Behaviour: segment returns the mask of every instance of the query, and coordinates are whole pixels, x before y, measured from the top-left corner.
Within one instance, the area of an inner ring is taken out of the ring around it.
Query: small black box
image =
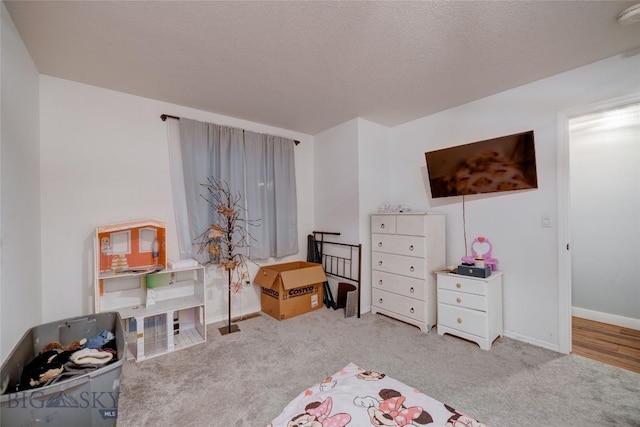
[[[465,265],[459,265],[457,268],[457,274],[461,275],[477,277],[484,278],[491,276],[491,267],[489,266],[481,267]]]

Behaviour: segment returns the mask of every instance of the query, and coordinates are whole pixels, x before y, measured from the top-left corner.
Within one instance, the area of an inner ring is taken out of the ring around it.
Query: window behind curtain
[[[198,254],[199,247],[193,243],[195,238],[212,224],[217,222],[217,214],[211,210],[202,196],[202,185],[209,177],[225,181],[233,194],[240,193],[241,203],[246,209],[246,220],[259,220],[257,227],[249,227],[248,231],[255,240],[250,240],[250,247],[247,255],[253,259],[263,259],[294,254],[298,252],[297,223],[297,204],[295,178],[294,140],[186,119],[180,119],[178,129],[169,129],[170,153],[173,189],[181,257],[197,259],[204,263],[203,254]]]

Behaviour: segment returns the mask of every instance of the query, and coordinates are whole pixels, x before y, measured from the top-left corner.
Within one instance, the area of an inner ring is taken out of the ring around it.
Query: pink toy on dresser
[[[492,257],[492,246],[489,240],[482,236],[478,236],[473,242],[471,246],[472,255],[462,257],[462,263],[475,263],[476,259],[481,258],[484,262],[485,265],[490,267],[492,271],[497,271],[498,260]]]

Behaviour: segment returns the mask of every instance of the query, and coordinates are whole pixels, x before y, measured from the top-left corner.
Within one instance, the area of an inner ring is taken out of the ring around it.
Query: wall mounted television
[[[478,194],[537,188],[537,177],[534,138],[534,132],[532,130],[519,133],[428,152],[425,153],[432,198],[438,198],[463,195]]]

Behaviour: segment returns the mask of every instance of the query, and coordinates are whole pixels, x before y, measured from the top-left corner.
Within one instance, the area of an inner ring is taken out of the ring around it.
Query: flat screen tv
[[[524,132],[433,151],[425,153],[430,187],[433,198],[438,198],[462,195],[478,194],[537,188],[537,178],[534,139],[534,131]]]

